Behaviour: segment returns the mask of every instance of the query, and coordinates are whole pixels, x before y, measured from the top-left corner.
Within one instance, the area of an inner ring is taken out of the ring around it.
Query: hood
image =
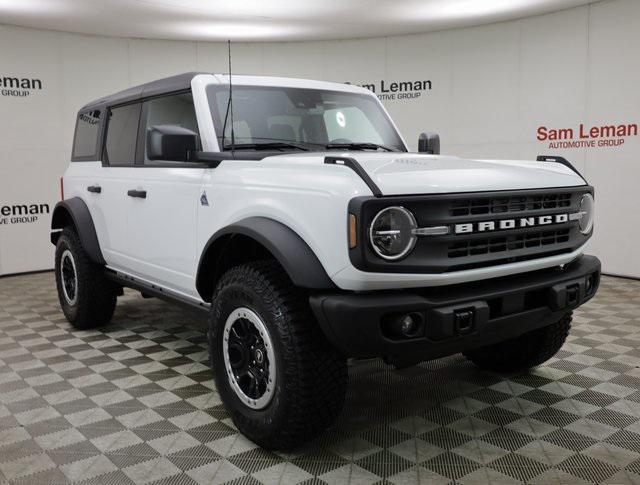
[[[411,153],[357,152],[331,152],[277,156],[268,158],[293,160],[309,162],[310,157],[322,164],[325,156],[341,156],[355,158],[380,189],[383,195],[400,195],[531,189],[576,186],[585,185],[584,180],[569,168],[559,163],[530,161],[488,160],[466,159],[448,156]]]

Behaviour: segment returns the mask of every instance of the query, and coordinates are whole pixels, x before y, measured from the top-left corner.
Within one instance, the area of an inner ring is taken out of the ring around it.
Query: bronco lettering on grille
[[[542,225],[559,224],[568,222],[570,219],[570,214],[566,214],[547,215],[532,217],[526,217],[514,219],[506,219],[491,221],[485,221],[455,224],[455,234],[465,234],[477,232],[482,232],[539,226]]]

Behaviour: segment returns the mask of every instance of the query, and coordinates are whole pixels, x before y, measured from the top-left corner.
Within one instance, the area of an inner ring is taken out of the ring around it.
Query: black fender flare
[[[78,234],[82,245],[92,261],[102,265],[106,264],[101,251],[94,223],[90,212],[85,202],[80,197],[75,197],[58,202],[54,208],[51,225],[51,241],[55,246],[60,236],[60,230],[69,225],[73,225]]]
[[[283,223],[264,217],[250,217],[225,227],[213,234],[204,247],[198,265],[196,280],[196,287],[200,295],[204,298],[208,297],[206,289],[210,283],[207,279],[216,279],[216,267],[219,263],[217,254],[216,246],[220,246],[219,242],[229,236],[240,235],[249,237],[267,249],[280,264],[296,286],[309,289],[335,289],[336,287],[313,251],[303,239],[294,231]]]

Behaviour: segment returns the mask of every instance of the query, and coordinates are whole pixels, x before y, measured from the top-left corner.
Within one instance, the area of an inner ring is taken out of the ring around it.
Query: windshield
[[[234,140],[236,147],[255,149],[260,149],[262,145],[270,149],[323,151],[328,149],[381,150],[406,151],[404,144],[384,111],[372,95],[312,89],[256,86],[237,86],[233,85],[233,118]],[[226,115],[229,96],[228,86],[210,85],[207,91],[220,150],[229,150],[231,143],[231,114]]]

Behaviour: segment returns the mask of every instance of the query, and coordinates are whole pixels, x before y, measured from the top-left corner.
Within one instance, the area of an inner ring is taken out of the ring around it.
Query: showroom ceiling
[[[0,0],[0,23],[72,32],[102,35],[161,39],[274,41],[371,37],[424,32],[455,27],[475,25],[551,12],[593,2],[593,0],[15,0]]]

